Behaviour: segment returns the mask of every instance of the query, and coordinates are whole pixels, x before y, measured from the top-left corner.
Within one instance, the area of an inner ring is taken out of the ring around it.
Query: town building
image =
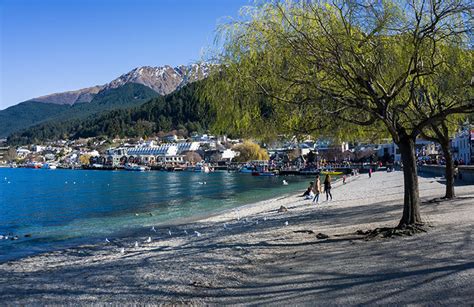
[[[456,160],[462,164],[474,164],[474,127],[466,126],[459,132],[455,136],[452,140],[451,143],[453,155],[453,159]]]

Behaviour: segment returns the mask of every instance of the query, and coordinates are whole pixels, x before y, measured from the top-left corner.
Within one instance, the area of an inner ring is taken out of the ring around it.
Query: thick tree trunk
[[[398,226],[400,228],[404,228],[408,226],[422,225],[420,213],[420,203],[417,170],[415,150],[415,139],[407,136],[401,138],[398,144],[400,151],[403,165],[404,179],[404,206],[402,218]]]
[[[446,178],[446,189],[445,198],[450,199],[451,199],[455,197],[454,186],[454,166],[452,154],[449,145],[449,138],[448,141],[444,140],[440,142],[446,162],[445,176]]]

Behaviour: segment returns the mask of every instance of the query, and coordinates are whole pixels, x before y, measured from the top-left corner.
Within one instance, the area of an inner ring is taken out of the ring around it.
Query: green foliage
[[[221,26],[221,39],[216,60],[223,65],[216,68],[201,94],[216,109],[217,119],[214,128],[218,131],[229,130],[244,136],[249,135],[261,138],[284,134],[309,133],[347,139],[357,137],[378,138],[391,135],[397,143],[403,134],[415,138],[423,127],[440,121],[447,115],[466,112],[473,109],[471,80],[474,64],[471,50],[466,46],[469,24],[464,20],[471,7],[468,1],[448,1],[434,1],[434,6],[418,4],[406,6],[397,1],[382,1],[367,5],[360,1],[340,2],[300,1],[271,1],[256,7],[245,7],[241,20],[235,20]],[[434,89],[440,87],[450,88],[450,100],[441,99]]]
[[[61,113],[70,108],[68,105],[61,105],[49,103],[44,103],[31,101],[27,101],[0,111],[0,137],[5,137],[13,132],[38,123]]]
[[[240,155],[236,157],[235,161],[242,162],[247,162],[253,160],[268,160],[269,158],[267,151],[259,146],[259,145],[250,141],[246,140],[244,143],[237,145],[232,149],[240,153]]]
[[[9,108],[0,112],[0,136],[6,136],[12,133],[40,123],[45,123],[43,134],[49,135],[48,130],[57,122],[69,121],[79,119],[84,119],[92,115],[97,115],[106,111],[122,108],[126,108],[142,104],[152,98],[159,96],[159,94],[144,85],[134,83],[130,83],[118,88],[103,91],[97,94],[91,102],[87,103],[79,103],[72,105],[60,105],[28,101]]]
[[[50,121],[10,136],[8,141],[13,144],[24,143],[31,143],[40,141],[73,138],[73,139],[99,136],[116,137],[147,137],[162,131],[169,131],[173,129],[184,129],[190,132],[202,132],[208,128],[210,122],[214,116],[207,103],[199,101],[195,96],[196,89],[199,85],[199,81],[188,85],[175,92],[164,97],[158,96],[136,107],[117,109],[88,117],[84,119],[76,119],[60,121]],[[98,101],[103,103],[106,99],[102,98]],[[135,95],[132,90],[131,95]]]

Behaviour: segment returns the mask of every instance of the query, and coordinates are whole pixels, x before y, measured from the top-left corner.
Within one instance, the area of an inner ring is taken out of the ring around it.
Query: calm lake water
[[[0,262],[42,252],[65,248],[78,244],[98,242],[123,232],[133,230],[152,225],[159,227],[189,219],[197,219],[225,210],[292,192],[296,193],[305,188],[311,178],[297,177],[254,177],[248,174],[220,172],[210,173],[174,172],[147,172],[17,169],[0,168],[0,235],[12,234],[19,236],[18,240],[0,240]],[[285,186],[281,185],[284,178],[291,184]],[[24,236],[31,233],[31,237]]]

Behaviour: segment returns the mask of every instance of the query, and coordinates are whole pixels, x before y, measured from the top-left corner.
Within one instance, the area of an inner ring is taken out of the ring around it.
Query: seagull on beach
[[[149,238],[146,240],[146,243],[151,243],[152,242],[152,238],[151,237],[147,237]]]
[[[125,249],[123,247],[120,249],[120,253],[123,254],[125,253]]]
[[[171,230],[168,230],[168,233],[171,237],[172,235],[172,234]]]
[[[225,222],[223,225],[224,229],[227,229],[227,224]]]
[[[157,232],[154,226],[152,226],[151,231],[156,232]]]
[[[201,236],[201,233],[197,231],[195,231],[196,236],[199,237]]]
[[[185,235],[189,235],[188,234],[187,230],[184,230]]]
[[[105,242],[108,243],[110,243],[110,240],[107,238],[105,238]]]
[[[289,225],[288,221],[285,221],[285,226],[288,226]]]
[[[135,241],[134,247],[137,248],[139,247],[139,245],[137,241]]]
[[[266,215],[263,219],[265,222],[267,219]]]
[[[288,185],[288,182],[285,180],[282,181],[283,185]]]
[[[237,216],[237,221],[240,221],[240,215],[238,210],[235,210],[235,212]]]

